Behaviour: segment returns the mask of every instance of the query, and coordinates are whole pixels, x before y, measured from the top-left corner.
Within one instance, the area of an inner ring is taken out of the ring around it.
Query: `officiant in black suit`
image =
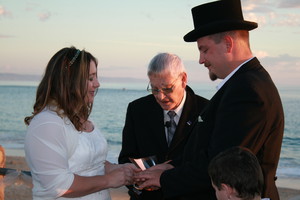
[[[156,186],[161,188],[165,197],[173,199],[216,199],[207,170],[210,160],[219,153],[233,146],[242,146],[251,150],[257,157],[264,175],[264,184],[262,197],[274,200],[279,200],[278,190],[275,183],[277,166],[279,160],[284,128],[284,115],[281,100],[277,89],[270,76],[250,50],[249,31],[257,28],[257,23],[244,20],[240,0],[219,0],[197,6],[192,9],[194,24],[194,29],[183,37],[186,42],[196,42],[200,55],[199,63],[208,69],[211,80],[222,79],[218,86],[218,90],[199,117],[186,145],[182,159],[168,164],[157,165],[142,172],[136,177],[136,181],[147,180],[140,187]]]
[[[122,147],[119,157],[119,163],[123,163],[130,162],[128,157],[138,158],[152,156],[156,156],[158,163],[162,163],[166,161],[171,160],[181,154],[197,117],[206,105],[208,100],[195,94],[191,88],[187,84],[187,74],[184,66],[180,58],[176,55],[168,53],[159,53],[149,62],[148,71],[149,83],[147,89],[151,94],[129,103],[127,111],[125,125],[123,130]],[[154,200],[162,199],[161,190],[153,191],[145,191],[147,190],[137,191],[131,187],[129,191],[131,199]]]

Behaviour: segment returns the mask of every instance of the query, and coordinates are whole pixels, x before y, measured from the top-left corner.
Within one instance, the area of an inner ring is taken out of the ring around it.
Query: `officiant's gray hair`
[[[165,73],[169,72],[174,78],[183,72],[186,72],[186,70],[182,61],[177,55],[169,53],[160,53],[153,57],[148,66],[148,74],[147,72],[148,77],[152,75],[162,74]]]

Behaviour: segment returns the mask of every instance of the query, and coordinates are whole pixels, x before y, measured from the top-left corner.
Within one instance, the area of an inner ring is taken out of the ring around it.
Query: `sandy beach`
[[[277,185],[279,190],[281,200],[300,200],[300,180],[298,179],[278,179]],[[27,186],[23,184],[13,184],[5,187],[5,200],[27,200],[32,199],[31,196],[31,189]],[[6,156],[6,167],[21,170],[29,170],[28,166],[27,165],[23,156]],[[124,187],[122,187],[117,189],[113,189],[109,190],[111,191],[112,200],[127,200],[130,198],[127,194],[127,189]]]

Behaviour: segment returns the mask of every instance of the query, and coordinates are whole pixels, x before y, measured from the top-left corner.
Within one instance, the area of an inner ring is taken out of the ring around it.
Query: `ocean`
[[[109,146],[108,160],[112,162],[117,162],[117,158],[121,147],[122,133],[122,129],[124,125],[127,107],[128,103],[140,97],[147,95],[148,93],[145,89],[146,86],[136,85],[127,85],[124,88],[124,84],[109,84],[100,88],[95,99],[92,115],[91,116],[96,125],[101,131],[107,139]],[[24,117],[30,115],[35,98],[36,84],[30,84],[26,83],[18,84],[6,84],[0,83],[0,144],[6,149],[12,149],[23,150],[26,127],[23,121]],[[299,110],[300,106],[300,87],[283,87],[278,89],[282,99],[285,115],[285,127],[284,136],[279,164],[277,172],[277,177],[292,178],[300,178],[300,114]],[[209,99],[215,94],[215,87],[204,85],[192,87],[196,93]]]

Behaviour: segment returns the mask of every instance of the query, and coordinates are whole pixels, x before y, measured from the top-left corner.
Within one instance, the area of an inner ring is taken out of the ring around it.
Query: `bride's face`
[[[85,98],[86,103],[93,103],[94,99],[97,89],[100,85],[99,81],[98,80],[97,73],[97,69],[96,65],[94,61],[91,61],[90,64],[89,77],[87,81],[87,94]]]

